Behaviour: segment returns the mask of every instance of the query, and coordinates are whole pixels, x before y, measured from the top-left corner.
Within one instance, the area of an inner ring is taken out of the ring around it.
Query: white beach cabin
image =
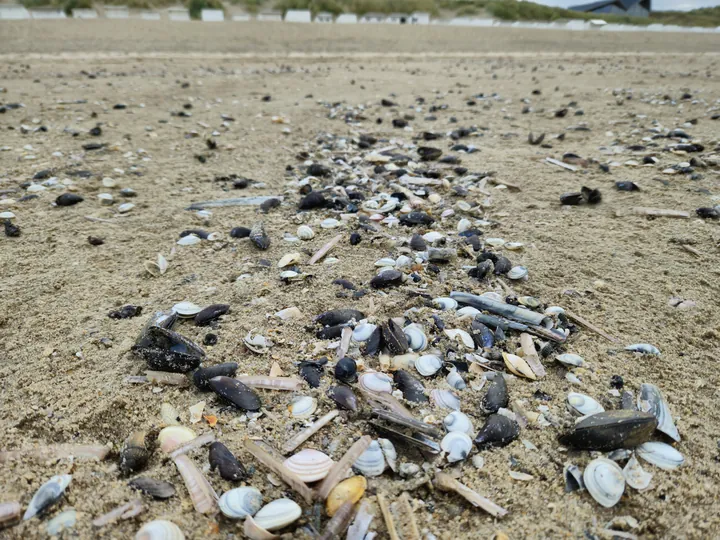
[[[366,13],[359,17],[359,23],[365,23],[363,24],[374,23],[384,23],[386,18],[385,14],[369,12],[370,13]]]
[[[262,21],[281,22],[283,19],[283,15],[281,11],[273,10],[269,11],[264,11],[258,14],[257,19],[258,21]]]
[[[310,10],[287,10],[284,18],[285,22],[304,23],[308,23],[312,22],[312,16]]]
[[[250,14],[246,13],[237,13],[232,15],[232,21],[237,22],[250,22],[251,18]]]
[[[139,15],[140,19],[144,20],[148,20],[157,21],[161,20],[161,16],[160,12],[152,10],[140,10]]]
[[[204,22],[224,22],[224,11],[217,9],[201,9],[201,20]]]
[[[334,17],[332,13],[326,12],[318,12],[314,19],[314,22],[319,23],[333,23],[334,21]]]
[[[342,13],[336,18],[335,23],[338,24],[358,24],[358,18],[356,14],[352,13]]]
[[[76,19],[97,19],[98,15],[97,11],[93,9],[82,9],[78,8],[76,9],[72,9],[72,17]]]
[[[109,19],[125,19],[129,18],[129,8],[126,6],[114,6],[108,5],[104,7],[105,17]]]
[[[170,21],[183,22],[191,20],[188,9],[180,7],[175,7],[171,8],[168,8],[167,12],[168,14],[168,18]]]
[[[410,16],[410,20],[409,22],[413,24],[428,25],[430,24],[430,14],[425,12],[415,12]]]
[[[34,8],[30,10],[30,14],[33,19],[45,20],[50,19],[66,19],[67,17],[65,13],[62,9],[52,8]]]
[[[0,20],[21,20],[30,18],[30,14],[28,10],[23,5],[17,4],[0,4]]]

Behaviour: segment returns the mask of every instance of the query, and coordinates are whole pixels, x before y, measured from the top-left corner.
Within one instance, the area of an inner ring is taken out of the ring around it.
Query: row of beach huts
[[[327,12],[315,13],[314,18],[310,10],[288,10],[284,13],[278,10],[263,11],[255,15],[244,13],[227,14],[223,9],[202,9],[201,20],[207,22],[240,21],[265,21],[303,23],[372,24],[444,25],[478,27],[498,27],[565,30],[640,31],[671,32],[720,33],[720,27],[715,28],[652,24],[646,26],[609,24],[602,20],[572,20],[549,22],[508,22],[476,17],[459,17],[448,19],[431,19],[430,14],[425,12],[403,13],[367,13],[360,15],[349,13],[343,13],[336,16]],[[107,5],[97,9],[73,9],[71,17],[77,19],[128,19],[132,18],[150,20],[191,21],[190,15],[187,9],[182,7],[173,7],[162,10],[132,10],[126,6]],[[28,8],[19,4],[0,4],[0,20],[47,19],[63,19],[68,18],[63,9],[53,8]]]

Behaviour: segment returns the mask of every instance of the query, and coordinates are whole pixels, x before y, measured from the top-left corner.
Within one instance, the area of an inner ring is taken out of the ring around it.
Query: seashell
[[[424,251],[428,248],[425,240],[422,236],[418,234],[414,234],[411,238],[409,242],[410,248],[416,251]]]
[[[685,461],[683,455],[673,447],[665,443],[659,442],[646,442],[638,446],[635,450],[638,456],[644,460],[664,470],[672,470],[682,465]]]
[[[472,337],[477,348],[485,348],[489,349],[493,347],[495,343],[495,334],[484,324],[474,319],[471,325]]]
[[[188,246],[198,244],[202,242],[201,238],[194,234],[189,234],[189,235],[182,237],[177,241],[177,245]]]
[[[583,416],[586,416],[604,412],[605,410],[597,401],[590,397],[579,393],[572,392],[568,394],[568,403],[571,408]]]
[[[643,470],[642,467],[633,453],[623,470],[623,474],[628,485],[640,491],[648,488],[653,476],[652,474]]]
[[[446,452],[447,454],[446,458],[449,463],[465,460],[472,449],[473,445],[473,441],[465,432],[459,431],[454,431],[447,433],[440,443],[442,450]]]
[[[392,354],[402,354],[408,351],[409,346],[408,339],[403,330],[396,322],[389,318],[386,323],[382,325],[382,337],[385,344]]]
[[[332,517],[339,508],[345,503],[349,501],[356,504],[363,496],[367,487],[367,479],[363,476],[354,476],[341,482],[330,491],[326,501],[326,509],[328,516]]]
[[[583,358],[579,355],[568,353],[564,353],[556,356],[555,360],[567,366],[582,367],[585,363]]]
[[[680,435],[674,423],[667,403],[658,387],[647,383],[643,383],[640,388],[640,392],[638,396],[637,405],[639,410],[652,413],[658,420],[657,430],[661,431],[676,441],[680,442]]]
[[[441,297],[433,299],[433,304],[440,309],[444,311],[451,310],[455,310],[458,306],[458,302],[452,298],[446,297]]]
[[[166,499],[172,497],[176,492],[175,487],[171,483],[147,477],[138,477],[128,482],[128,486],[134,489],[136,489],[157,499]]]
[[[568,493],[575,491],[581,491],[585,489],[585,486],[581,470],[575,465],[569,464],[564,467],[565,488],[565,492]]]
[[[560,314],[564,314],[565,312],[564,308],[557,306],[550,306],[545,309],[544,314],[548,316],[555,316]]]
[[[388,439],[382,438],[378,438],[378,444],[379,444],[389,468],[394,472],[397,472],[397,452],[392,442]]]
[[[310,227],[306,225],[302,225],[298,227],[298,228],[296,233],[297,237],[304,241],[311,240],[315,235],[314,231]]]
[[[265,231],[263,222],[256,222],[252,227],[248,236],[253,244],[260,250],[267,250],[269,247],[271,242]]]
[[[311,388],[316,388],[320,386],[321,378],[323,374],[323,367],[326,362],[327,364],[327,359],[322,359],[318,361],[304,361],[299,363],[299,369],[301,377],[306,381]]]
[[[146,432],[142,431],[136,431],[129,436],[123,448],[120,453],[120,460],[119,467],[122,472],[126,474],[138,471],[144,468],[147,464],[149,457],[149,453],[145,445]]]
[[[485,244],[490,246],[493,247],[497,247],[497,248],[501,247],[505,244],[505,240],[501,238],[486,238],[485,240]]]
[[[334,464],[334,461],[328,456],[322,452],[312,449],[304,449],[285,460],[283,464],[300,478],[304,482],[308,483],[318,481],[325,478]]]
[[[353,330],[353,334],[352,337],[354,341],[358,343],[367,341],[375,330],[377,326],[373,324],[365,322],[357,325]]]
[[[481,312],[478,309],[471,306],[465,306],[465,307],[458,309],[456,313],[460,317],[467,317],[465,316],[473,317],[479,313]]]
[[[375,477],[381,475],[386,468],[386,464],[384,455],[378,441],[373,440],[370,445],[356,460],[352,466],[355,471],[360,473],[366,477]]]
[[[506,249],[513,251],[517,251],[522,249],[524,245],[523,243],[517,242],[506,242],[503,247]]]
[[[179,426],[169,426],[162,429],[158,435],[158,442],[163,452],[168,453],[180,446],[196,438],[195,432],[189,428],[177,425]]]
[[[505,364],[509,371],[518,376],[527,378],[532,380],[536,380],[536,375],[524,359],[518,356],[505,352],[502,353]]]
[[[430,399],[439,408],[450,410],[460,410],[460,400],[454,393],[448,390],[432,390],[430,393]]]
[[[422,239],[428,243],[433,244],[445,238],[446,237],[442,234],[436,231],[432,231],[422,235]]]
[[[299,264],[302,259],[302,253],[290,253],[283,256],[278,263],[278,268],[283,268],[287,266]]]
[[[38,489],[32,498],[23,516],[23,520],[28,520],[39,514],[41,514],[58,502],[63,495],[72,478],[70,474],[65,474],[52,477]]]
[[[456,342],[460,341],[466,349],[471,350],[475,350],[475,343],[471,335],[467,332],[461,329],[445,329],[444,332],[452,341]]]
[[[284,528],[298,519],[302,513],[301,507],[296,503],[289,499],[284,498],[275,500],[264,506],[253,516],[255,523],[259,526],[268,531],[272,531]]]
[[[473,223],[469,220],[465,218],[463,218],[458,222],[457,227],[458,232],[464,232],[471,228]]]
[[[114,200],[113,195],[108,193],[100,193],[97,197],[102,205],[104,205],[109,206],[113,204]]]
[[[492,291],[488,291],[479,296],[494,301],[502,303],[505,303],[505,300],[503,296],[496,292]]]
[[[396,268],[404,268],[411,267],[413,264],[413,259],[409,257],[404,255],[401,255],[396,259],[395,264]]]
[[[274,345],[272,341],[264,336],[259,334],[253,334],[253,329],[243,338],[243,342],[247,348],[254,352],[258,354],[262,354],[266,352],[266,350]]]
[[[214,378],[220,376],[233,377],[237,371],[238,367],[238,364],[234,362],[229,362],[212,366],[200,368],[193,373],[193,382],[197,388],[203,391],[212,391],[209,381]]]
[[[534,309],[538,308],[542,305],[541,301],[537,298],[532,296],[521,296],[517,298],[518,303],[529,308]]]
[[[335,367],[334,372],[335,378],[340,381],[348,383],[354,383],[357,379],[357,364],[351,357],[344,357],[338,361]]]
[[[443,362],[439,357],[433,354],[426,354],[428,355],[423,355],[417,358],[415,362],[415,367],[418,372],[425,377],[429,377],[434,375],[442,368]]]
[[[180,425],[180,416],[177,410],[171,405],[169,403],[163,402],[160,409],[160,416],[162,421],[162,425],[165,426]]]
[[[490,372],[485,374],[485,379],[490,382],[488,389],[482,399],[481,404],[482,410],[486,413],[497,413],[500,408],[507,408],[509,401],[509,396],[506,382],[504,376],[500,373],[494,373]]]
[[[333,218],[327,218],[320,223],[320,227],[324,229],[333,229],[339,227],[340,223],[339,221]]]
[[[394,259],[387,257],[386,258],[382,258],[376,261],[374,264],[377,267],[395,267],[396,263]]]
[[[487,418],[483,426],[473,441],[481,450],[491,447],[502,447],[507,445],[518,438],[520,430],[518,424],[513,420],[501,414],[490,414]]]
[[[220,475],[223,479],[230,481],[239,481],[247,476],[247,472],[243,466],[226,446],[222,442],[215,441],[210,445],[209,456],[210,469],[214,470],[217,468]]]
[[[633,344],[626,347],[625,348],[626,351],[637,352],[650,355],[655,355],[659,356],[661,354],[659,350],[655,346],[648,344],[644,344]]]
[[[230,307],[228,304],[213,304],[203,309],[195,315],[194,320],[196,326],[206,326],[228,312]]]
[[[123,203],[117,207],[117,211],[122,214],[130,212],[131,210],[135,208],[135,204],[133,203]]]
[[[378,326],[372,333],[368,339],[366,343],[364,352],[366,355],[373,356],[379,353],[382,345],[382,328]]]
[[[443,419],[443,424],[448,432],[461,432],[470,435],[474,432],[471,420],[467,415],[459,411],[453,411]]]
[[[423,403],[428,401],[428,398],[425,394],[425,389],[422,383],[414,377],[408,372],[403,369],[399,369],[394,372],[393,377],[396,384],[406,400],[418,403]]]
[[[357,399],[351,388],[344,386],[336,386],[330,388],[328,391],[328,395],[340,408],[356,412],[358,408]]]
[[[261,407],[261,402],[259,396],[255,391],[238,380],[223,376],[218,376],[210,379],[209,384],[212,390],[217,394],[230,402],[238,408],[248,411],[258,411]]]
[[[584,417],[577,423],[572,431],[560,437],[561,444],[580,449],[608,451],[623,448],[636,446],[645,442],[650,438],[657,425],[657,420],[652,414],[637,411],[625,410],[613,410]]]
[[[515,266],[508,271],[506,275],[509,279],[514,280],[522,280],[527,278],[528,274],[528,269],[523,266]]]
[[[402,329],[407,338],[409,348],[414,351],[422,351],[427,347],[428,341],[422,327],[416,324],[411,324]]]
[[[247,516],[244,521],[243,532],[245,536],[248,540],[276,540],[281,537],[269,532],[256,524],[252,517],[253,516]]]
[[[70,509],[59,514],[50,520],[47,524],[46,529],[49,536],[59,536],[63,531],[74,527],[77,521],[77,513],[74,509]]]
[[[156,277],[164,274],[167,270],[169,266],[168,262],[162,254],[158,253],[157,261],[146,261],[144,264],[145,269],[150,274]]]
[[[315,322],[323,326],[334,326],[348,323],[354,319],[356,321],[361,321],[365,319],[365,315],[360,311],[352,309],[338,309],[325,312],[315,318]]]
[[[254,516],[262,506],[263,497],[260,491],[253,487],[244,486],[227,491],[219,498],[219,507],[222,513],[229,518],[238,519],[242,519],[248,516]]]
[[[3,211],[5,212],[0,212],[0,220],[11,220],[15,218],[16,216],[13,212],[9,211]]]
[[[374,277],[370,281],[370,285],[372,288],[379,289],[400,285],[403,280],[403,274],[399,271],[391,269],[386,269]]]
[[[462,390],[466,388],[466,382],[458,372],[457,369],[453,369],[447,374],[446,380],[450,387],[456,390]]]
[[[145,524],[138,532],[135,537],[135,540],[184,540],[185,537],[180,528],[172,522],[165,520],[155,520]]]
[[[315,398],[308,396],[296,396],[290,403],[288,409],[292,417],[297,418],[308,418],[316,411],[318,404]]]
[[[73,193],[63,193],[56,198],[55,203],[58,206],[71,206],[83,201],[83,197]]]
[[[171,309],[181,317],[184,318],[190,318],[194,317],[203,310],[202,308],[191,302],[187,301],[176,303]]]
[[[598,503],[607,508],[613,507],[621,498],[625,488],[625,480],[622,469],[613,461],[603,457],[592,460],[587,466],[583,474],[583,478],[585,486],[589,493]]]
[[[0,530],[18,523],[22,514],[22,509],[19,502],[5,502],[0,504]]]
[[[378,372],[370,372],[364,374],[359,377],[359,383],[361,387],[372,392],[383,393],[392,393],[392,379],[386,374]]]

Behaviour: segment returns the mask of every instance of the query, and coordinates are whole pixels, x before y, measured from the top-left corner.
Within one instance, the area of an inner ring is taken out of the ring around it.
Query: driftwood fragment
[[[555,159],[553,158],[547,157],[545,160],[547,163],[555,165],[563,168],[570,171],[574,172],[578,170],[578,167],[571,165]]]
[[[394,519],[391,512],[387,502],[383,493],[377,493],[377,500],[387,528],[389,536],[391,540],[400,540],[394,523]]]

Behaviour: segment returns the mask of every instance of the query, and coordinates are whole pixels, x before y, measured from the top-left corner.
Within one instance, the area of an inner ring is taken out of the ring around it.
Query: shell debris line
[[[720,529],[720,517],[707,509],[720,495],[717,472],[719,420],[712,413],[717,394],[720,173],[720,78],[713,55],[640,55],[648,42],[606,31],[587,32],[588,39],[628,44],[629,54],[464,54],[484,33],[464,28],[447,49],[429,50],[431,40],[451,39],[453,30],[435,24],[406,59],[386,51],[281,57],[224,56],[249,38],[235,35],[219,50],[94,58],[86,53],[52,62],[39,56],[9,60],[0,67],[0,242],[3,273],[0,316],[0,476],[0,537],[62,537],[350,539],[708,537]],[[403,44],[417,28],[385,28]],[[341,51],[368,47],[356,36]],[[499,36],[525,28],[487,28]],[[290,49],[301,32],[288,25]],[[316,39],[318,25],[305,25]]]

